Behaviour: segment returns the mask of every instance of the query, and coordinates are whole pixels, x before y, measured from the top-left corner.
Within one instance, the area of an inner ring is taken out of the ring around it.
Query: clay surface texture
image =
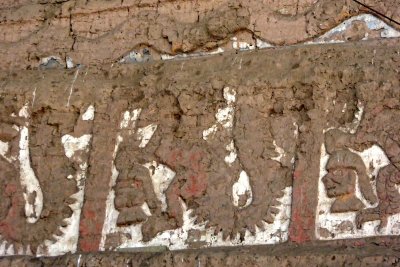
[[[400,3],[396,1],[363,1],[378,11],[387,15],[390,20],[350,0],[219,1],[109,0],[94,1],[78,0],[3,0],[0,4],[0,255],[0,266],[18,266],[28,262],[39,265],[110,266],[240,266],[280,266],[282,254],[288,266],[301,266],[313,263],[330,266],[359,264],[381,266],[399,263],[394,256],[400,245],[400,27],[392,20],[400,20]]]

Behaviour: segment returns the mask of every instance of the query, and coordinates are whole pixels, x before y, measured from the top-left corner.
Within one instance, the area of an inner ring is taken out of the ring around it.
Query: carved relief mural
[[[32,110],[34,98],[32,103],[28,103],[18,110],[16,106],[11,104],[13,100],[3,104],[1,112],[2,117],[0,137],[0,162],[1,166],[0,191],[1,195],[0,218],[0,255],[57,255],[76,251],[81,209],[84,198],[84,193],[88,155],[91,138],[91,127],[94,114],[94,107],[90,106],[82,115],[78,113],[58,112],[45,108]]]
[[[246,95],[242,103],[238,103],[238,97],[235,89],[225,86],[222,91],[224,102],[216,111],[214,118],[207,116],[212,125],[202,131],[193,131],[178,139],[164,130],[174,127],[174,122],[162,125],[152,124],[149,115],[153,112],[149,106],[145,111],[139,108],[124,112],[121,116],[120,130],[115,140],[114,161],[112,165],[111,190],[107,200],[106,221],[104,225],[101,248],[105,250],[119,248],[163,245],[173,249],[209,246],[228,246],[246,244],[272,244],[287,241],[291,202],[291,175],[294,161],[298,131],[296,121],[289,117],[263,118],[259,107],[249,105],[252,97]],[[192,123],[188,118],[181,121],[180,128]],[[257,137],[261,143],[249,142]],[[197,115],[198,119],[205,119],[204,115]],[[164,117],[175,118],[166,113]],[[270,140],[270,144],[265,144],[265,139]],[[237,114],[238,107],[242,112]],[[259,122],[265,125],[260,127]]]
[[[317,221],[317,227],[316,234],[318,238],[323,240],[332,239],[355,238],[385,235],[400,235],[400,203],[399,182],[400,172],[397,166],[399,147],[397,140],[396,125],[389,126],[383,126],[386,122],[378,119],[367,113],[363,115],[364,107],[359,103],[359,110],[352,125],[335,129],[329,129],[324,132],[325,140],[321,148],[321,155],[319,187],[319,202],[316,215]],[[381,112],[390,117],[396,116],[396,111],[388,109]],[[370,107],[379,105],[376,100],[371,100]],[[361,95],[365,89],[362,85],[359,90]],[[389,93],[386,87],[387,92],[383,90],[382,94]]]

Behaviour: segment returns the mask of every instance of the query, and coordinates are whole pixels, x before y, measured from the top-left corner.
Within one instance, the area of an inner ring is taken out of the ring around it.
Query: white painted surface
[[[210,127],[210,128],[203,131],[203,139],[206,140],[207,140],[210,135],[214,135],[217,131],[218,129],[216,124],[214,124],[214,125]]]
[[[233,139],[226,147],[226,149],[229,153],[224,159],[224,160],[227,164],[231,166],[235,161],[237,157],[237,154],[235,146]]]
[[[90,142],[91,136],[90,134],[85,134],[87,135],[83,135],[78,138],[76,138],[70,135],[63,135],[61,141],[64,146],[66,157],[70,158],[74,155],[76,151],[80,150],[84,150],[83,151],[88,149],[88,145],[86,145]]]
[[[27,218],[27,222],[31,223],[35,223],[40,217],[43,207],[43,194],[38,180],[31,166],[30,162],[29,139],[29,134],[27,126],[23,126],[20,131],[19,154],[18,158],[20,167],[20,182],[23,189],[23,194],[25,202],[25,215]],[[31,204],[29,200],[33,195],[35,200]]]
[[[40,59],[40,65],[46,65],[48,64],[50,60],[54,60],[61,64],[62,61],[60,57],[56,56],[48,56],[50,57],[45,57]]]
[[[153,162],[145,164],[144,167],[148,168],[150,176],[151,177],[153,186],[154,192],[159,200],[160,200],[161,204],[162,211],[166,211],[167,209],[167,203],[166,199],[165,192],[168,188],[170,184],[173,180],[176,174],[176,173],[166,166],[162,164],[158,164],[157,162],[153,161]]]
[[[256,47],[259,49],[271,48],[275,46],[267,42],[263,41],[260,39],[256,39]]]
[[[29,108],[28,103],[24,105],[19,111],[18,115],[19,117],[28,118],[29,116]]]
[[[9,144],[8,142],[4,142],[0,140],[0,156],[2,157],[10,163],[15,161],[16,159],[15,157],[11,156],[7,156],[7,154],[9,151]]]
[[[253,50],[255,49],[255,45],[247,43],[248,42],[238,41],[237,37],[234,37],[231,39],[232,43],[232,48],[236,50],[240,50],[242,51],[249,50]]]
[[[275,140],[273,140],[273,144],[275,148],[275,152],[278,153],[278,156],[270,158],[273,160],[278,161],[276,162],[281,162],[282,158],[285,156],[285,152],[283,148],[282,148],[277,145]]]
[[[253,197],[252,191],[250,183],[250,179],[245,171],[241,171],[239,178],[237,182],[233,184],[232,189],[232,204],[240,209],[244,208],[248,206],[252,203]],[[241,196],[245,196],[246,198],[246,203],[242,206],[239,205],[239,200]]]
[[[306,44],[312,44],[335,43],[341,43],[346,41],[334,40],[335,36],[344,32],[350,28],[353,22],[358,21],[364,22],[368,29],[373,30],[381,30],[380,37],[383,38],[393,38],[400,37],[400,32],[391,27],[383,21],[376,17],[372,15],[368,14],[363,14],[356,16],[352,17],[327,32],[321,36],[309,42],[306,42]],[[362,40],[367,40],[370,38],[367,32]]]
[[[234,105],[236,101],[236,91],[233,89],[228,88],[230,87],[225,87],[223,90],[223,95],[227,105],[223,108],[217,110],[215,117],[217,121],[217,123],[213,125],[209,128],[203,131],[203,140],[207,140],[210,135],[216,133],[218,129],[218,124],[222,126],[224,128],[229,130],[233,127],[234,111],[235,107]]]
[[[221,48],[217,48],[216,50],[209,52],[200,52],[188,53],[184,53],[172,56],[173,55],[163,54],[161,55],[161,59],[164,60],[181,59],[190,58],[194,58],[198,57],[214,55],[223,53],[225,49]]]
[[[90,105],[82,116],[82,120],[85,121],[92,121],[94,118],[95,113],[95,109],[93,105]]]
[[[75,66],[71,57],[67,56],[66,59],[66,63],[67,69],[71,69],[75,67],[73,66]]]
[[[140,148],[144,148],[149,142],[155,132],[157,128],[157,125],[155,124],[151,124],[145,127],[137,129],[137,139],[141,141],[139,145]]]

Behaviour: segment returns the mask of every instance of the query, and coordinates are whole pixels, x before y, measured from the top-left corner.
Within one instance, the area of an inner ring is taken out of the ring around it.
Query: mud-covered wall
[[[316,46],[290,47],[278,50],[260,50],[200,59],[65,70],[31,70],[3,73],[1,79],[5,83],[1,93],[1,239],[1,254],[6,255],[22,254],[53,255],[79,251],[104,251],[142,246],[165,246],[172,249],[283,243],[290,242],[305,243],[320,240],[348,239],[375,236],[397,236],[399,231],[397,178],[399,153],[397,114],[399,110],[399,76],[400,48],[396,39],[385,41]]]
[[[228,1],[122,1],[5,1],[1,2],[0,86],[0,256],[25,255],[46,256],[105,251],[152,251],[264,245],[286,249],[293,245],[332,248],[376,245],[382,248],[399,245],[400,223],[400,146],[398,116],[400,109],[400,50],[398,25],[364,9],[352,1]],[[374,8],[396,20],[399,16],[396,1],[375,1]]]
[[[307,42],[322,35],[346,20],[371,11],[351,0],[287,0],[283,1],[271,0],[234,1],[220,0],[216,1],[140,0],[3,0],[0,4],[0,69],[27,68],[35,68],[46,58],[51,56],[58,57],[65,63],[66,58],[71,58],[75,64],[110,64],[118,61],[131,53],[134,58],[139,60],[156,59],[182,53],[206,52],[218,49],[231,50],[231,41],[234,37],[253,46],[264,47],[268,45],[280,46]],[[369,27],[375,25],[358,22],[353,25],[348,33],[340,37],[353,41],[362,39],[367,35],[370,39],[389,35],[379,30],[370,32]],[[362,2],[393,19],[400,21],[399,0],[385,0],[375,1],[363,0]],[[398,24],[386,20],[384,21],[399,29]]]

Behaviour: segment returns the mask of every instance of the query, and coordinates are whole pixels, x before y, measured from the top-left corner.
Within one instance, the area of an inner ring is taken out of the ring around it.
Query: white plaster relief
[[[148,202],[144,202],[142,206],[141,207],[141,208],[146,215],[146,216],[150,216],[152,215],[149,207],[147,203]]]
[[[50,57],[45,57],[40,59],[40,65],[48,65],[51,61],[55,61],[59,63],[60,65],[62,61],[62,59],[60,57],[56,56],[48,56]]]
[[[67,56],[66,59],[66,65],[67,69],[71,69],[75,67],[73,66],[75,66],[71,57]]]
[[[162,54],[161,57],[162,60],[185,59],[186,58],[195,58],[200,57],[213,55],[220,54],[224,52],[224,49],[222,48],[217,48],[216,50],[209,52],[202,52],[186,53],[175,55]]]
[[[214,125],[208,129],[203,131],[203,139],[206,140],[207,140],[210,135],[214,135],[217,131],[218,130],[217,125]]]
[[[250,179],[245,171],[241,171],[238,181],[232,186],[232,198],[233,205],[239,208],[240,209],[244,208],[248,206],[252,203],[253,197],[252,191],[250,183]],[[244,205],[242,206],[241,207],[239,201],[241,196],[246,197],[246,201]]]
[[[155,124],[151,124],[145,127],[137,129],[137,139],[141,141],[139,145],[140,149],[141,148],[147,147],[146,146],[152,137],[155,132],[157,128],[157,125]]]
[[[183,226],[177,229],[164,231],[160,233],[149,242],[142,242],[141,224],[124,227],[116,227],[117,216],[115,216],[111,222],[110,233],[119,232],[128,234],[133,238],[123,240],[122,244],[117,248],[153,247],[154,246],[165,246],[172,250],[188,249],[188,245],[187,241],[190,230],[198,230],[202,232],[200,239],[195,241],[204,241],[207,245],[212,247],[233,246],[267,244],[274,244],[286,241],[288,238],[288,230],[290,218],[291,206],[291,200],[292,188],[288,187],[283,190],[284,196],[278,200],[280,204],[277,208],[279,209],[273,224],[263,223],[263,229],[257,227],[254,235],[247,231],[242,241],[239,234],[235,237],[231,239],[223,239],[222,233],[214,235],[214,228],[206,228],[206,223],[196,224],[196,216],[192,216],[192,210],[187,208],[186,204],[181,199],[181,204],[183,212]],[[99,248],[104,251],[104,245]]]
[[[165,192],[166,191],[173,180],[176,174],[176,173],[166,166],[162,164],[158,164],[157,162],[153,161],[153,162],[145,164],[144,167],[146,167],[149,171],[151,177],[154,190],[155,193],[157,197],[160,201],[161,203],[161,207],[162,211],[166,211],[167,209],[167,204]]]
[[[273,160],[278,161],[276,162],[281,162],[282,158],[285,156],[285,152],[283,148],[282,148],[277,145],[275,140],[274,139],[273,144],[275,148],[275,152],[279,153],[278,154],[278,156],[270,158]]]
[[[76,138],[70,135],[63,135],[61,141],[64,146],[66,157],[70,158],[74,155],[76,151],[81,150],[86,150],[87,153],[88,145],[89,141],[90,143],[91,136],[89,133],[78,138]]]
[[[79,69],[77,69],[72,80],[72,82],[70,87],[69,94],[66,106],[69,107],[70,103],[70,100],[73,92],[74,86],[75,83],[78,77],[79,73]]]
[[[232,89],[232,91],[229,87],[225,87],[223,90],[223,94],[225,101],[226,99],[227,106],[224,108],[219,108],[215,116],[217,123],[210,127],[210,128],[203,131],[203,140],[207,140],[209,135],[216,133],[218,129],[218,125],[220,125],[224,128],[229,130],[233,127],[234,111],[235,107],[234,106],[236,99],[236,91]]]
[[[356,228],[356,218],[357,212],[353,211],[332,213],[330,210],[336,198],[328,198],[325,186],[323,182],[323,178],[327,173],[326,167],[330,156],[326,151],[325,144],[321,144],[320,167],[320,171],[318,187],[318,204],[316,212],[316,235],[318,239],[327,240],[336,239],[357,238],[373,236],[390,235],[400,235],[400,214],[389,215],[387,226],[379,231],[379,220],[374,221],[370,221],[363,223],[361,229]],[[384,151],[378,145],[372,145],[371,147],[362,151],[357,151],[349,147],[349,151],[360,156],[364,164],[371,186],[375,195],[377,195],[376,188],[376,178],[380,169],[391,164]],[[338,129],[345,133],[355,134],[360,124],[364,110],[364,106],[359,102],[357,106],[358,110],[354,115],[354,121],[345,126]],[[379,202],[373,205],[368,202],[364,197],[360,189],[359,182],[359,174],[357,172],[354,196],[361,201],[365,207],[364,209],[373,208],[379,205]],[[325,133],[334,128],[330,128],[323,131]]]
[[[224,159],[227,164],[231,166],[235,161],[237,157],[237,153],[236,150],[233,139],[226,147],[226,149],[229,153]]]
[[[82,120],[85,121],[92,121],[94,118],[95,113],[95,109],[93,105],[90,105],[83,115],[82,116]]]
[[[240,50],[242,51],[249,50],[253,50],[255,49],[255,45],[254,44],[250,44],[246,42],[240,41],[239,42],[237,37],[234,37],[230,40],[232,40],[232,48],[236,50]]]
[[[20,139],[19,146],[20,150],[18,159],[20,164],[20,181],[24,192],[23,194],[25,202],[25,215],[29,223],[35,223],[40,217],[43,207],[43,194],[38,180],[32,168],[30,163],[29,140],[29,134],[27,126],[23,126],[20,131]],[[33,203],[31,203],[30,198],[33,197],[34,199]]]

